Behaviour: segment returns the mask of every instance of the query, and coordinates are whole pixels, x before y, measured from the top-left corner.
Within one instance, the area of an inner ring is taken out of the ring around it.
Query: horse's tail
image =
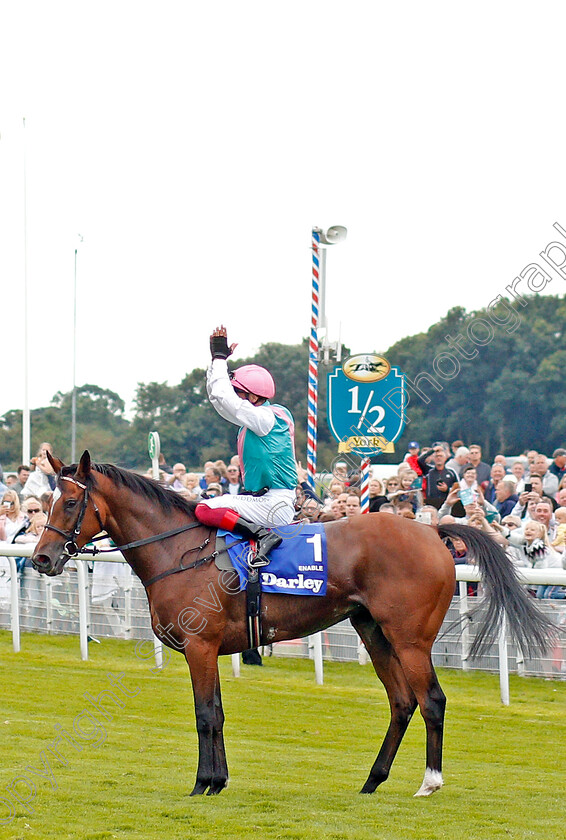
[[[479,623],[479,629],[470,650],[470,656],[475,657],[484,653],[498,633],[504,614],[507,621],[507,626],[511,636],[526,657],[532,658],[548,649],[551,639],[556,630],[553,624],[545,618],[518,579],[515,567],[501,546],[485,533],[469,525],[445,524],[436,527],[441,538],[457,538],[463,541],[480,571],[487,604]]]

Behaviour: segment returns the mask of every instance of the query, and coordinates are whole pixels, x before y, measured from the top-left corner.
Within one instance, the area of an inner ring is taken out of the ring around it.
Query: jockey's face
[[[243,391],[239,389],[235,388],[236,395],[242,399],[248,400],[252,405],[260,405],[266,400],[252,393]]]

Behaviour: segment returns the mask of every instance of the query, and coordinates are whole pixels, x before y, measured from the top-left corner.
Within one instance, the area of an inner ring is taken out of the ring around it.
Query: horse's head
[[[38,572],[53,576],[60,574],[69,558],[75,556],[84,545],[96,534],[104,529],[99,511],[92,497],[93,478],[91,476],[91,461],[89,452],[85,450],[75,473],[63,475],[64,463],[47,452],[47,456],[57,476],[57,483],[46,526],[32,556],[32,565]]]

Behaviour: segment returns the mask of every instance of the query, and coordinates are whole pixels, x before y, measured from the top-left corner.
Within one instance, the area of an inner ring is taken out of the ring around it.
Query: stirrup
[[[250,546],[247,557],[247,564],[250,569],[258,569],[263,567],[269,564],[270,560],[267,558],[258,558],[257,556],[258,544],[250,541]]]

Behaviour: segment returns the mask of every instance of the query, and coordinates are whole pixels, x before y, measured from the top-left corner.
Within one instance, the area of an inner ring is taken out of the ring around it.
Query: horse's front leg
[[[224,715],[222,706],[217,659],[217,648],[199,639],[191,638],[185,646],[185,656],[190,670],[194,696],[196,723],[199,743],[199,757],[196,781],[191,796],[203,794],[208,790],[209,795],[219,794],[228,783],[228,771],[223,738]]]

